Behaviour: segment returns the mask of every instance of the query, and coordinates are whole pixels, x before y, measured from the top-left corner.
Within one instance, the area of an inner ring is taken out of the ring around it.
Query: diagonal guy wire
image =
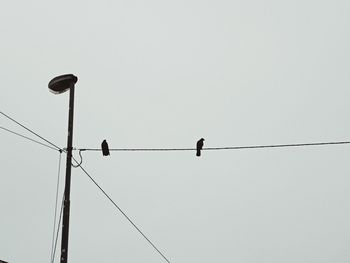
[[[102,188],[91,176],[81,165],[79,167],[89,178],[99,189],[109,200],[129,222],[147,241],[163,258],[165,260],[169,263],[171,262],[167,259],[167,258],[156,246],[140,229],[126,214],[113,200]],[[76,163],[78,163],[74,158],[73,158]]]

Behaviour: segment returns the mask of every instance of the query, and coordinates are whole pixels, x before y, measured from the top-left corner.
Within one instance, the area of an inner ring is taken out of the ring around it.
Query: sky
[[[78,77],[75,92],[74,133],[73,145],[77,148],[98,148],[105,138],[111,148],[192,148],[201,137],[205,138],[205,147],[217,147],[341,141],[350,141],[349,111],[350,83],[350,2],[345,0],[261,1],[256,0],[116,1],[103,0],[97,1],[10,1],[4,0],[0,12],[0,73],[1,85],[0,110],[60,147],[66,147],[69,93],[55,95],[49,92],[47,84],[55,76],[71,73]],[[112,152],[108,158],[95,151],[83,152],[83,167],[99,184],[171,262],[311,263],[350,262],[350,216],[349,167],[350,145],[340,145],[288,148],[204,151],[199,159],[194,151],[164,152]],[[50,262],[59,160],[60,153],[0,129],[0,170],[0,259],[13,263]],[[165,262],[79,168],[72,168],[69,262]],[[0,126],[35,139],[33,135],[1,115]],[[62,199],[66,156],[62,153],[59,194]],[[59,263],[59,243],[55,261]],[[73,157],[79,158],[76,150]]]

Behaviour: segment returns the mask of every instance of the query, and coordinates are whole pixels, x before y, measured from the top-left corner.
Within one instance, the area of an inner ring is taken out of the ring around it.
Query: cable
[[[23,128],[35,135],[41,139],[48,143],[54,147],[59,151],[61,151],[61,148],[54,144],[38,134],[33,131],[17,121],[12,118],[4,113],[0,111],[0,115],[1,114],[7,118],[14,122]]]
[[[79,165],[80,167],[83,161],[82,154],[80,153],[84,150],[79,150],[80,162],[76,164],[78,165],[74,165],[72,162],[72,166],[75,168],[79,167]],[[74,158],[73,159],[76,161]]]
[[[203,148],[203,150],[232,150],[247,149],[251,149],[270,148],[274,148],[293,147],[300,147],[315,146],[334,145],[346,144],[350,144],[350,141],[341,141],[337,142],[327,142],[309,143],[289,144],[266,145],[264,145],[246,146],[226,147],[219,147]]]
[[[4,130],[8,132],[16,135],[31,141],[46,147],[54,150],[58,150],[56,148],[52,147],[51,146],[40,142],[35,140],[28,137],[15,132],[3,127],[0,127],[0,129]]]
[[[148,242],[168,263],[170,263],[170,262],[164,255],[154,244],[140,229],[140,228],[136,226],[136,225],[126,214],[112,199],[102,188],[91,176],[82,166],[79,166],[81,169],[89,178],[100,190],[109,200],[122,214],[129,222]],[[72,159],[74,159],[76,163],[78,163],[74,158]]]
[[[215,147],[210,147],[204,148],[201,150],[233,150],[248,149],[271,148],[294,147],[318,146],[325,145],[333,145],[346,144],[350,144],[350,141],[339,141],[337,142],[328,142],[306,143],[286,144],[268,145],[264,145],[242,146]],[[55,150],[62,151],[62,149],[28,128],[4,113],[0,111],[0,113],[4,116],[22,127],[51,145],[55,147],[55,148],[32,139],[12,131],[2,127],[0,127],[2,129],[32,141]],[[108,150],[112,151],[193,151],[197,148],[118,148],[110,149]],[[75,148],[72,150],[87,151],[102,151],[98,148],[88,148],[84,149],[84,148],[79,149]]]
[[[52,263],[54,262],[55,256],[57,245],[59,233],[62,217],[64,200],[64,193],[63,195],[61,205],[59,220],[57,227],[56,237],[53,251],[52,259]]]
[[[287,144],[265,145],[261,145],[243,146],[239,146],[217,147],[210,147],[204,148],[201,150],[235,150],[248,149],[271,148],[296,147],[317,146],[327,145],[331,145],[350,144],[350,141],[339,141],[337,142],[328,142],[306,143]],[[111,151],[137,151],[141,152],[152,151],[194,151],[197,149],[195,148],[117,148],[108,149]],[[97,151],[101,151],[101,149],[95,148],[83,148],[81,149],[74,149],[72,150]]]
[[[57,212],[58,198],[59,186],[60,178],[61,166],[62,152],[60,152],[59,157],[58,170],[57,181],[56,192],[55,209],[54,215],[53,232],[52,242],[51,255],[51,262],[53,262],[54,247],[55,239],[56,224]]]

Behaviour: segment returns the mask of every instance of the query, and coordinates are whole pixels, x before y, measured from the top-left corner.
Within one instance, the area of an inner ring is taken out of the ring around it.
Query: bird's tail
[[[197,157],[201,156],[201,152],[200,149],[197,149],[196,156],[199,156]]]

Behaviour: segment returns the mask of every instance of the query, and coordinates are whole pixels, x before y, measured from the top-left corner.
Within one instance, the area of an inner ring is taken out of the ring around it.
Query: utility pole
[[[74,103],[74,94],[75,84],[78,80],[77,77],[71,74],[59,76],[53,79],[49,83],[49,90],[56,94],[61,94],[69,89],[69,109],[68,128],[67,149],[66,170],[65,189],[64,193],[63,216],[62,229],[61,252],[61,263],[67,263],[68,259],[68,251],[69,229],[70,207],[70,190],[71,178],[72,156],[73,132]]]
[[[67,148],[66,171],[65,187],[64,196],[63,221],[62,224],[62,230],[61,253],[61,263],[67,263],[68,253],[68,245],[69,229],[70,207],[70,191],[71,177],[72,157],[72,153],[73,131],[73,126],[74,104],[74,86],[70,88],[69,111],[68,129]]]

